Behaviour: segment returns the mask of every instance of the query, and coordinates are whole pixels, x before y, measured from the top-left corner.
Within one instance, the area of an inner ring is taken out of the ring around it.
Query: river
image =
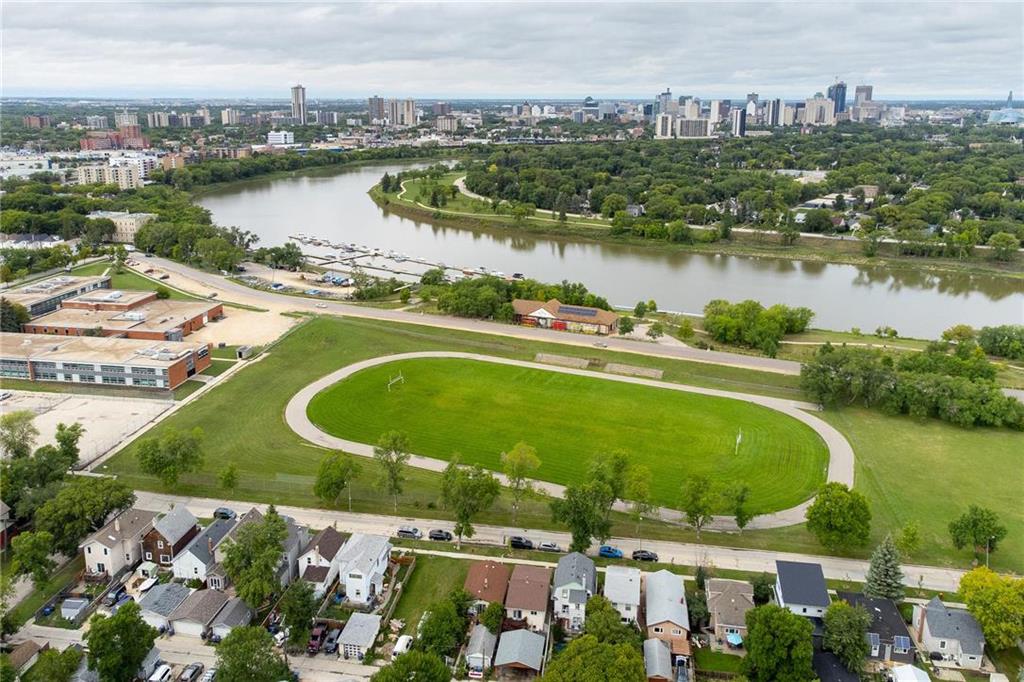
[[[509,230],[482,232],[435,226],[390,214],[376,205],[366,193],[385,171],[394,174],[411,164],[392,164],[340,169],[320,169],[293,176],[251,180],[211,189],[198,200],[221,226],[237,226],[257,234],[265,247],[284,243],[290,234],[300,232],[339,242],[353,242],[459,266],[482,267],[507,273],[521,272],[540,281],[580,281],[615,305],[632,305],[639,300],[655,299],[662,310],[699,313],[710,299],[739,300],[753,298],[767,305],[778,303],[808,307],[815,311],[814,327],[843,330],[857,327],[868,333],[880,325],[892,326],[905,336],[935,338],[945,329],[960,322],[978,326],[1024,322],[1024,280],[980,274],[926,272],[912,267],[861,266],[757,257],[682,252],[643,247],[516,234]],[[306,252],[328,254],[334,250],[303,247]]]

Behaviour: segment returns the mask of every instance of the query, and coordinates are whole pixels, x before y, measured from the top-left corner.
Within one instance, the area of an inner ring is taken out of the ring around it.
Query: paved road
[[[671,346],[614,337],[601,337],[518,326],[489,321],[384,309],[285,295],[244,286],[217,274],[200,271],[170,260],[156,257],[139,258],[139,270],[154,266],[183,276],[196,284],[194,291],[200,295],[216,292],[219,299],[258,306],[267,305],[314,313],[325,312],[355,317],[491,334],[544,342],[591,347],[598,341],[610,350],[786,374],[799,375],[800,363],[770,358],[696,349],[688,347]]]
[[[649,549],[659,553],[660,561],[691,566],[707,564],[720,568],[756,572],[775,572],[775,560],[813,561],[821,564],[826,578],[864,582],[869,562],[861,560],[761,550],[740,549],[699,544],[626,538],[611,538],[610,543],[622,549],[627,555],[637,548]],[[331,525],[343,531],[380,534],[392,536],[400,525],[413,525],[424,531],[435,528],[452,530],[453,524],[447,521],[357,513],[278,505],[277,510],[317,530]],[[184,504],[196,516],[209,518],[217,507],[226,506],[240,512],[255,506],[263,511],[267,505],[238,501],[159,494],[136,490],[138,508],[164,513],[174,505]],[[509,535],[524,535],[536,542],[551,541],[567,548],[571,540],[569,533],[502,526],[477,525],[473,542],[490,545],[506,545]],[[923,588],[944,591],[955,591],[964,572],[959,570],[915,565],[903,565],[907,583],[917,587],[919,579]]]
[[[395,361],[422,358],[455,358],[535,369],[653,387],[657,388],[740,400],[776,410],[806,424],[816,431],[826,444],[830,454],[827,481],[843,483],[852,488],[854,483],[854,452],[848,441],[832,426],[806,411],[816,409],[812,404],[769,397],[696,387],[637,377],[614,375],[605,373],[470,353],[437,351],[405,353],[373,358],[351,364],[333,372],[304,387],[286,404],[285,422],[298,434],[307,440],[330,449],[339,449],[365,457],[373,457],[373,446],[328,435],[309,420],[307,413],[308,403],[322,390],[364,369]],[[748,527],[753,530],[784,527],[804,523],[806,510],[812,498],[799,505],[780,511],[755,517]],[[413,454],[409,461],[412,466],[440,472],[449,464],[445,461]],[[564,493],[564,486],[536,480],[535,485],[550,495],[561,497]],[[738,530],[731,517],[716,517],[710,528],[717,530]],[[680,522],[683,515],[676,510],[661,507],[658,514],[662,520]],[[628,511],[626,505],[619,503],[617,507],[622,511]],[[502,484],[508,484],[504,476],[499,474]]]

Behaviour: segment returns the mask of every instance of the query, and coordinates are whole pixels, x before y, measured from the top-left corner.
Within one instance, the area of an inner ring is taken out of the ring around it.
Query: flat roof
[[[37,326],[71,327],[89,329],[98,327],[118,331],[130,331],[167,332],[180,327],[186,322],[200,316],[221,305],[220,303],[177,301],[166,299],[153,301],[136,306],[129,310],[92,310],[76,308],[62,308],[34,319],[31,324]]]
[[[131,305],[154,295],[156,291],[108,289],[103,288],[87,292],[64,300],[61,305],[66,305],[74,303]]]
[[[39,361],[107,363],[167,368],[190,353],[208,346],[202,343],[141,340],[110,337],[62,336],[10,333],[1,333],[0,338],[0,358]]]
[[[2,297],[25,306],[29,306],[41,301],[76,290],[80,287],[111,280],[109,276],[90,276],[86,277],[65,275],[50,278],[22,286],[15,289],[3,292]]]

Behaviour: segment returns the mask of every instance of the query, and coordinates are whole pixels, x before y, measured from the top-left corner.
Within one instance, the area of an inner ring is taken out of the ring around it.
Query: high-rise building
[[[385,105],[385,100],[378,96],[373,96],[368,99],[368,118],[371,123],[375,120],[380,121],[386,118]]]
[[[432,106],[432,113],[436,116],[442,116],[446,115],[451,114],[452,108],[449,102],[435,102]]]
[[[731,110],[730,114],[732,135],[738,137],[744,137],[746,133],[746,110],[742,108]]]
[[[669,103],[673,101],[670,88],[666,88],[666,92],[660,93],[657,97],[657,105],[656,114],[665,113],[672,113],[669,109]]]
[[[305,89],[300,83],[291,88],[291,111],[292,118],[296,119],[297,125],[305,125],[307,116],[306,99],[306,94]]]
[[[78,167],[76,171],[79,184],[116,184],[122,189],[133,189],[141,186],[141,175],[139,166],[133,165],[110,166],[100,165]]]
[[[855,106],[861,106],[866,102],[872,101],[873,95],[873,86],[869,85],[858,85],[855,89]]]
[[[134,126],[138,125],[138,117],[136,113],[128,112],[126,109],[119,112],[115,112],[114,119],[115,127]]]
[[[781,125],[786,126],[791,126],[795,124],[796,120],[796,108],[793,106],[785,105],[783,109],[781,120]]]
[[[28,128],[39,129],[51,127],[51,118],[47,115],[28,115],[23,117],[23,125]]]
[[[699,138],[708,137],[710,133],[709,119],[695,118],[681,118],[676,120],[676,136],[679,138]]]
[[[671,114],[665,113],[658,113],[655,118],[654,139],[671,139],[674,135],[674,118]]]
[[[147,126],[150,128],[163,128],[172,126],[171,115],[167,112],[151,112],[147,114]]]
[[[449,133],[453,134],[457,132],[459,123],[458,117],[448,114],[438,115],[436,119],[435,124],[436,129],[440,132]]]
[[[804,124],[812,126],[830,126],[835,124],[835,102],[830,98],[824,96],[819,92],[812,98],[806,100],[805,104],[804,119]]]
[[[781,125],[783,109],[784,105],[781,99],[774,99],[767,101],[765,109],[765,125],[772,127],[776,127]]]
[[[834,105],[834,114],[838,114],[846,111],[847,86],[845,82],[837,80],[834,84],[829,86],[827,90],[827,97],[833,101]]]
[[[107,116],[101,115],[91,115],[86,117],[86,127],[90,129],[107,129]]]
[[[240,122],[241,112],[232,108],[229,108],[221,110],[220,115],[222,125],[238,125]]]
[[[695,98],[688,98],[681,108],[682,117],[688,119],[696,119],[700,117],[700,100]]]
[[[748,104],[751,102],[757,104],[759,100],[759,93],[748,93],[746,100]]]
[[[418,123],[415,108],[415,101],[412,99],[388,99],[386,102],[386,117],[390,126],[414,126]]]
[[[718,100],[711,100],[709,107],[709,123],[713,126],[718,124],[721,120],[721,102]]]
[[[294,144],[294,133],[290,131],[272,131],[267,134],[267,145],[281,145]]]
[[[200,121],[202,126],[207,126],[211,124],[211,114],[209,109],[205,107],[197,109],[194,116]]]
[[[755,98],[754,100],[748,100],[745,108],[746,114],[752,121],[756,120],[758,113],[758,102]]]

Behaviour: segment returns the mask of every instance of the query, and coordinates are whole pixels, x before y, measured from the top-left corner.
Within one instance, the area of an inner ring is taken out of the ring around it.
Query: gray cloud
[[[677,93],[729,97],[755,90],[765,96],[804,97],[824,88],[836,75],[850,83],[873,83],[877,97],[1003,97],[1007,89],[1024,90],[1024,3],[1000,2],[848,4],[768,3],[626,3],[475,2],[372,4],[280,2],[270,3],[8,2],[0,5],[3,37],[0,72],[4,95],[161,96],[286,96],[289,84],[303,81],[311,98],[360,97],[370,94],[451,97],[651,96],[668,85]]]

